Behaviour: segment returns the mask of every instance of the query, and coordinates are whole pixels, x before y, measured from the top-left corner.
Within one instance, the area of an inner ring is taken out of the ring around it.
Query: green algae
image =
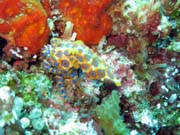
[[[120,109],[119,105],[120,99],[118,93],[118,92],[113,91],[111,95],[108,97],[103,99],[103,101],[101,105],[97,106],[95,110],[96,116],[101,128],[105,131],[105,135],[129,135],[129,131],[126,127],[125,122],[124,124],[123,119],[120,115]]]
[[[52,89],[52,84],[48,77],[47,76],[40,73],[27,73],[23,71],[7,71],[0,74],[0,87],[7,86],[8,86],[15,91],[16,95],[21,95],[23,98],[25,102],[32,101],[35,103],[38,103],[38,101],[40,98],[44,98],[48,97],[48,92],[49,94],[51,87]]]

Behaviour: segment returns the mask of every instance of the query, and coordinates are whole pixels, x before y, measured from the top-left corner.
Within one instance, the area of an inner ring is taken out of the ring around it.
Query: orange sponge
[[[29,53],[34,54],[38,53],[41,49],[48,39],[49,33],[49,29],[47,23],[47,15],[40,2],[36,0],[2,0],[4,1],[0,1],[0,9],[4,12],[0,12],[0,34],[4,34],[5,36],[9,38],[10,42],[13,42],[13,45],[20,47],[27,47],[29,52]]]
[[[61,12],[66,19],[74,24],[74,32],[78,33],[77,34],[77,39],[79,39],[86,43],[84,44],[91,45],[97,45],[103,35],[107,35],[109,34],[111,30],[112,24],[111,17],[106,14],[105,10],[112,1],[113,0],[61,0],[59,3],[58,7]]]

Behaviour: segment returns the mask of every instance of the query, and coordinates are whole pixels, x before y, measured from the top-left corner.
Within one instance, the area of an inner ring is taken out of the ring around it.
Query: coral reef
[[[0,7],[1,11],[0,16],[0,135],[112,135],[180,135],[180,94],[179,96],[180,85],[180,0],[100,0],[25,0],[0,0]]]
[[[143,62],[147,59],[147,51],[146,49],[149,45],[158,40],[159,36],[164,37],[166,37],[169,33],[171,29],[171,25],[167,17],[163,14],[161,14],[161,5],[160,1],[156,1],[152,0],[144,1],[137,0],[133,1],[129,0],[126,1],[117,1],[115,5],[113,5],[109,11],[113,19],[112,35],[108,39],[108,43],[112,45],[114,45],[121,48],[125,48],[128,52],[130,57],[137,62],[141,62],[139,59],[138,55],[139,55],[143,56],[145,60],[143,60]],[[133,58],[135,57],[136,59]]]
[[[70,113],[61,111],[61,112],[57,110],[51,109],[49,109],[44,112],[44,116],[45,118],[46,124],[49,128],[49,133],[52,135],[56,135],[60,134],[65,135],[65,134],[80,135],[97,135],[97,133],[93,128],[93,122],[92,120],[88,122],[82,123],[79,118],[77,113]],[[57,119],[57,117],[60,117],[60,119]],[[63,120],[62,118],[63,116]]]

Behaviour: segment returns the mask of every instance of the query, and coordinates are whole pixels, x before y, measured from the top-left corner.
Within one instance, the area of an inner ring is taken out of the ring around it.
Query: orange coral
[[[0,34],[2,35],[3,34],[6,38],[7,36],[10,43],[8,44],[14,45],[20,47],[28,47],[28,49],[29,53],[34,54],[38,53],[46,42],[47,42],[49,34],[49,29],[46,21],[47,19],[47,15],[40,2],[36,0],[1,0],[0,3],[0,9],[4,12],[0,12]]]
[[[110,16],[108,16],[105,12],[105,10],[112,1],[113,0],[61,0],[59,3],[58,7],[61,12],[66,19],[70,21],[74,24],[74,32],[78,33],[77,34],[77,39],[79,39],[85,42],[86,44],[91,45],[95,45],[99,42],[103,35],[107,35],[110,33],[112,25],[112,22]]]

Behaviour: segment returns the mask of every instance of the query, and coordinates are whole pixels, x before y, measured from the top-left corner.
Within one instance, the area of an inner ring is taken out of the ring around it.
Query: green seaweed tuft
[[[98,122],[103,130],[105,131],[105,135],[129,135],[129,129],[128,129],[123,121],[123,119],[120,115],[119,113],[120,111],[119,103],[120,101],[118,93],[119,92],[113,91],[111,95],[108,97],[104,98],[102,104],[96,107],[95,111]]]

